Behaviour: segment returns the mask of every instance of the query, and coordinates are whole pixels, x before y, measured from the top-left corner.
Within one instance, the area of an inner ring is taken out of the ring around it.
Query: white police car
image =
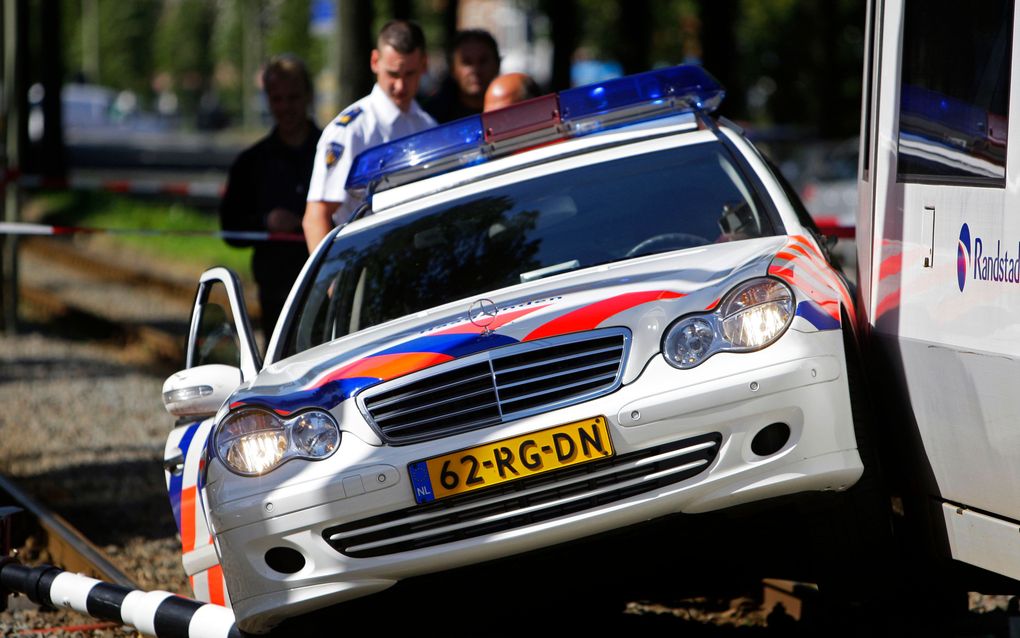
[[[863,474],[851,413],[844,343],[854,315],[852,298],[790,192],[736,128],[709,115],[724,95],[718,84],[698,67],[675,67],[574,89],[449,124],[369,150],[356,160],[347,187],[366,190],[368,204],[358,218],[324,239],[300,276],[262,363],[231,273],[216,268],[203,275],[193,317],[187,368],[166,381],[164,402],[181,419],[166,448],[169,488],[196,597],[233,606],[241,629],[262,632],[288,617],[385,589],[404,578],[533,550],[679,512],[703,512],[797,492],[847,489]]]

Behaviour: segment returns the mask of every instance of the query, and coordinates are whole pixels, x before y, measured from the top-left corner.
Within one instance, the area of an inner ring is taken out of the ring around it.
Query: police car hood
[[[378,325],[316,347],[266,367],[249,387],[239,390],[231,400],[231,407],[259,404],[284,414],[311,407],[330,409],[367,387],[474,353],[555,336],[608,327],[625,327],[632,333],[631,354],[624,370],[623,383],[634,380],[650,357],[659,352],[662,335],[669,324],[682,315],[713,309],[730,288],[745,280],[766,275],[770,261],[785,244],[785,237],[780,236],[720,244],[633,259],[563,274],[483,294]]]

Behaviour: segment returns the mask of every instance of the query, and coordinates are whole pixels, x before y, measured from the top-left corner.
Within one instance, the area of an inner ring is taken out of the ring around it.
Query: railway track
[[[14,515],[13,546],[24,545],[29,538],[34,539],[33,546],[36,550],[43,550],[49,561],[62,569],[126,587],[139,588],[134,580],[118,567],[111,558],[65,519],[21,488],[10,478],[0,475],[0,507],[13,507],[22,511]]]
[[[111,558],[62,517],[24,491],[10,478],[0,475],[0,567],[10,555],[16,560],[21,558],[18,547],[31,547],[31,553],[45,557],[47,561],[68,571],[130,589],[138,589],[133,580],[117,566]],[[0,585],[0,632],[4,635],[24,635],[42,631],[57,635],[81,631],[114,630],[120,625],[109,621],[98,621],[82,617],[69,620],[52,620],[45,629],[27,627],[19,632],[19,622],[6,622],[4,616],[16,617],[20,614],[36,613],[37,605],[22,595],[10,601],[10,594]]]
[[[119,348],[128,347],[135,360],[168,371],[176,370],[184,360],[186,335],[199,272],[188,281],[159,274],[158,269],[128,265],[101,257],[94,251],[80,248],[63,238],[35,238],[24,239],[20,244],[20,261],[19,299],[21,303],[52,321],[60,322],[77,334],[115,344]],[[257,312],[258,304],[253,295],[248,295],[247,305]]]

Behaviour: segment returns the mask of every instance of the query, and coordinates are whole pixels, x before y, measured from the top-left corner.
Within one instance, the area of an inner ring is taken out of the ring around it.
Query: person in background
[[[265,231],[277,233],[300,233],[307,186],[311,176],[316,142],[320,132],[308,115],[313,93],[310,77],[304,63],[296,56],[286,54],[272,58],[264,69],[262,80],[274,126],[268,135],[240,154],[231,167],[225,192],[219,208],[221,227],[229,231]],[[275,326],[288,294],[308,255],[304,242],[251,242],[239,240],[226,240],[232,246],[253,246],[252,267],[261,306],[261,326],[267,342]]]
[[[529,75],[522,73],[508,73],[495,78],[489,86],[484,97],[484,111],[490,111],[514,104],[522,101],[540,96],[540,90],[537,84]]]
[[[421,77],[427,66],[424,34],[418,25],[407,21],[395,20],[387,23],[380,32],[376,47],[371,54],[371,69],[377,79],[371,93],[341,112],[324,130],[318,142],[303,220],[303,224],[308,250],[312,251],[334,226],[346,222],[361,203],[361,199],[344,189],[354,158],[365,149],[426,129],[436,124],[432,117],[422,110],[415,99]]]
[[[449,58],[449,74],[444,80],[436,93],[424,102],[424,107],[438,122],[443,123],[482,112],[484,95],[490,83],[499,74],[500,58],[497,43],[489,32],[479,29],[461,30],[455,35]]]

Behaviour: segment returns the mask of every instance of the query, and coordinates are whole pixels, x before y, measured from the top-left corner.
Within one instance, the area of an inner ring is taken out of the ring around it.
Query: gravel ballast
[[[158,589],[189,595],[188,583],[180,561],[180,543],[167,501],[161,462],[163,445],[173,422],[159,400],[163,379],[158,372],[146,372],[119,361],[125,352],[114,348],[86,342],[75,342],[36,333],[0,339],[0,470],[68,520],[108,554],[116,564],[143,589]],[[35,610],[20,599],[0,619],[0,635],[16,635],[31,629],[95,625],[96,621],[72,612]],[[135,635],[124,629],[60,631],[52,635]],[[25,560],[47,560],[29,547],[21,550]]]

